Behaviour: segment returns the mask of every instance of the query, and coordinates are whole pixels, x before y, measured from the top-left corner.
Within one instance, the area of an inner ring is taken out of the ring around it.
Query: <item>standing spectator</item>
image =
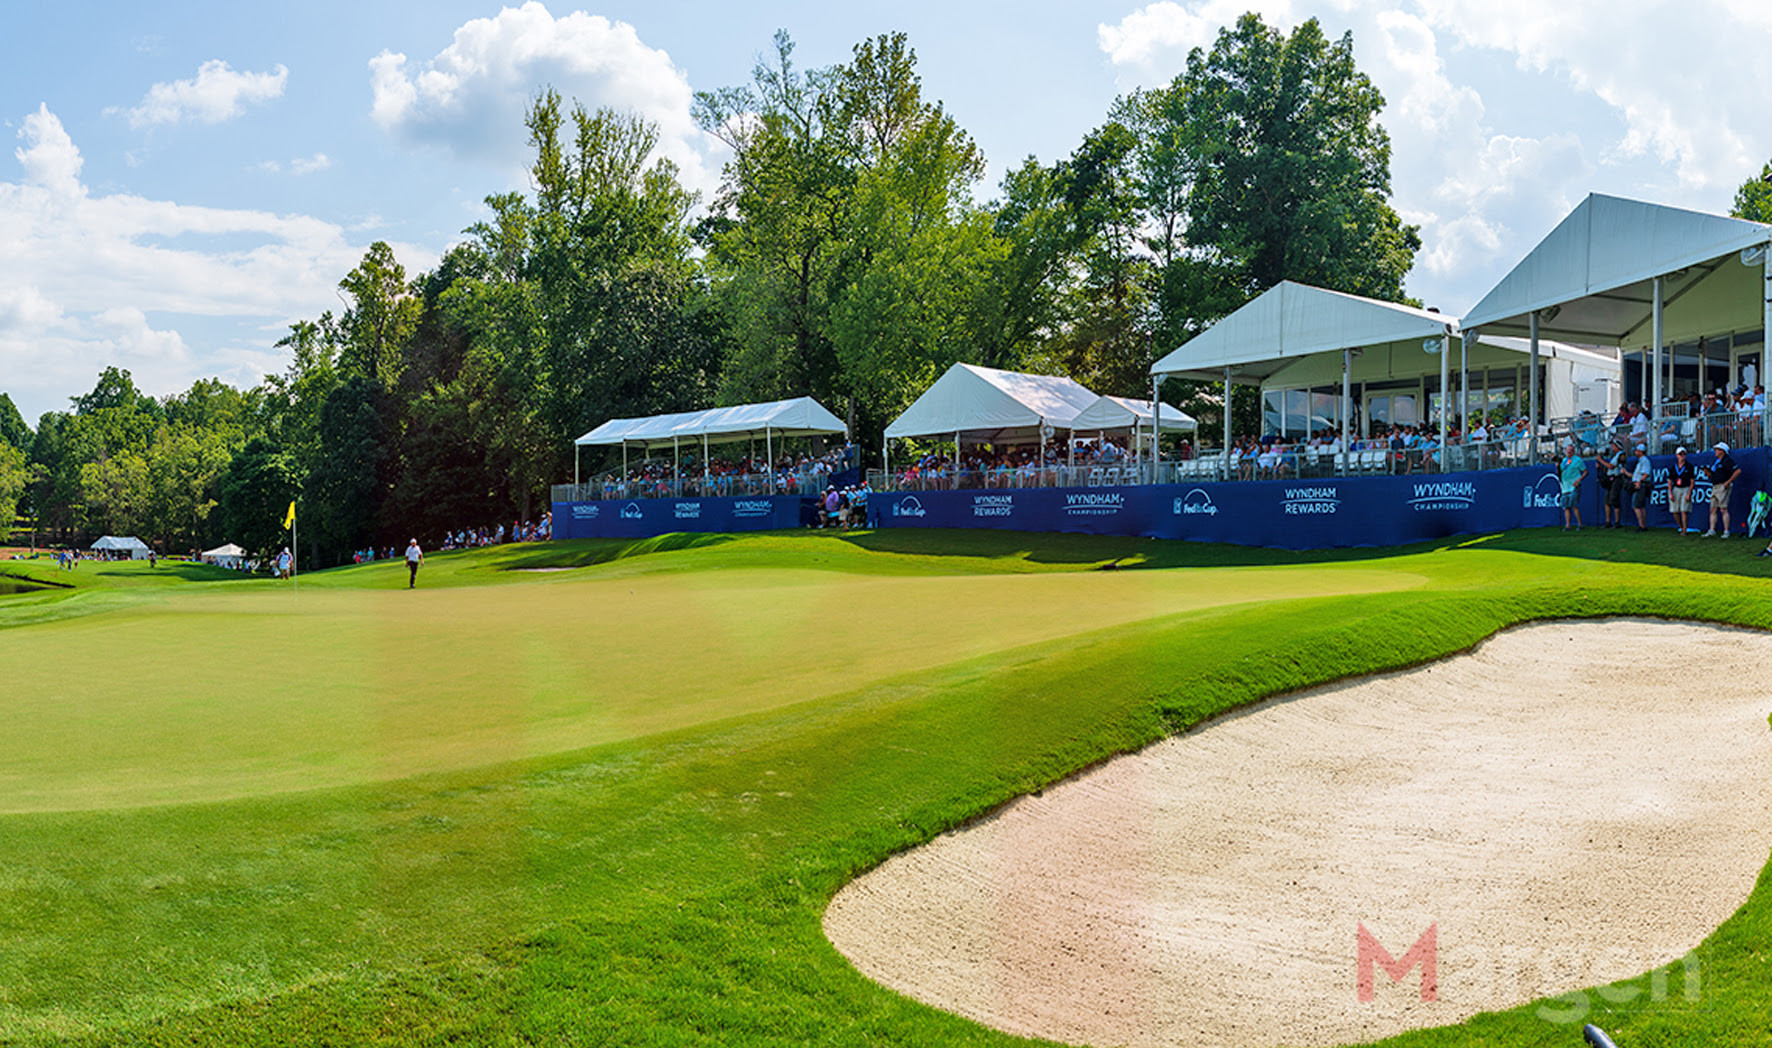
[[[1688,526],[1695,472],[1693,465],[1687,459],[1687,450],[1683,445],[1676,449],[1675,462],[1669,468],[1667,477],[1669,509],[1676,519],[1677,533],[1683,536],[1688,533]]]
[[[1625,486],[1625,473],[1622,466],[1623,448],[1618,438],[1613,438],[1606,448],[1602,449],[1596,460],[1604,518],[1603,528],[1617,528],[1623,526],[1622,509],[1622,497]]]
[[[1565,454],[1559,465],[1560,496],[1559,501],[1564,521],[1564,531],[1581,529],[1578,501],[1580,483],[1586,472],[1585,463],[1577,453],[1573,442],[1567,442],[1565,446]]]
[[[1729,538],[1731,525],[1728,502],[1733,481],[1739,477],[1741,470],[1729,454],[1730,449],[1727,443],[1719,442],[1713,445],[1714,459],[1709,468],[1712,482],[1709,529],[1700,537],[1709,537],[1716,535],[1722,538]],[[1721,530],[1716,527],[1720,518]]]
[[[1638,444],[1635,449],[1637,457],[1631,474],[1630,483],[1633,509],[1638,522],[1637,531],[1646,531],[1646,513],[1652,482],[1652,468],[1646,444]]]
[[[409,589],[414,588],[418,570],[423,560],[423,552],[416,539],[412,538],[405,552],[405,558],[409,571]]]

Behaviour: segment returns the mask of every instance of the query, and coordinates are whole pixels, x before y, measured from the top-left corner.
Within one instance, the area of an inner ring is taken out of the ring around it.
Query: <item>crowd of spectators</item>
[[[819,455],[783,453],[774,459],[744,457],[735,459],[710,456],[704,465],[698,456],[684,456],[680,463],[671,459],[652,459],[604,474],[592,486],[600,490],[602,499],[682,497],[720,497],[757,494],[814,495],[823,493],[833,475],[854,467],[858,452],[851,443]]]

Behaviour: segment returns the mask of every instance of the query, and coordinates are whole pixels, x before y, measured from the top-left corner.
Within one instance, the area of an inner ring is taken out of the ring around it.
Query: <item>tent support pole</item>
[[[1159,465],[1160,457],[1160,436],[1161,428],[1159,391],[1161,382],[1160,377],[1153,375],[1151,404],[1152,414],[1152,429],[1149,459],[1151,472],[1151,484],[1155,485],[1161,482]]]
[[[627,494],[627,487],[629,476],[627,448],[625,438],[622,443],[622,450],[623,464],[621,482],[621,497],[625,498]]]
[[[1461,444],[1468,443],[1469,425],[1469,390],[1468,347],[1475,333],[1468,333],[1460,337],[1460,352],[1459,407],[1458,415]]]
[[[1764,281],[1763,288],[1763,331],[1772,331],[1772,241],[1764,246],[1766,256],[1763,265]],[[1761,415],[1762,434],[1761,441],[1762,445],[1772,444],[1772,422],[1768,421],[1772,412],[1762,410]],[[1768,366],[1772,362],[1765,350],[1766,343],[1763,339],[1760,366],[1758,370],[1759,385],[1766,385]],[[1750,395],[1754,392],[1749,390]]]
[[[1348,473],[1349,447],[1351,441],[1350,426],[1351,386],[1351,349],[1345,347],[1342,352],[1342,385],[1339,409],[1341,426],[1340,457],[1340,474],[1344,476]]]
[[[1662,278],[1658,276],[1653,281],[1652,335],[1654,342],[1652,354],[1653,368],[1652,406],[1650,412],[1651,419],[1650,450],[1659,454],[1660,449],[1663,390],[1663,380],[1661,363],[1664,332],[1663,323],[1663,287]]]
[[[707,497],[709,493],[709,486],[711,478],[711,473],[708,455],[708,443],[706,431],[702,435],[704,472],[702,489],[701,493],[703,497]]]
[[[1225,481],[1231,480],[1230,463],[1230,451],[1232,428],[1231,412],[1232,408],[1232,385],[1231,368],[1227,365],[1224,371],[1223,396],[1223,442],[1221,454],[1221,471]]]
[[[766,454],[768,461],[768,466],[766,474],[769,478],[771,486],[770,494],[776,494],[778,486],[774,478],[775,467],[773,459],[772,440],[772,432],[766,424]]]
[[[574,472],[574,485],[576,489],[581,484],[580,475],[580,448],[575,441],[574,450],[575,469]],[[574,500],[578,499],[578,494],[575,490]]]
[[[1530,352],[1528,392],[1529,401],[1527,414],[1529,429],[1528,447],[1530,464],[1534,465],[1538,464],[1539,374],[1539,317],[1536,310],[1529,315],[1529,332]]]
[[[680,451],[678,437],[673,433],[673,487],[674,497],[682,497],[682,486],[680,468]]]
[[[955,448],[952,489],[958,490],[960,486],[961,457],[960,432],[956,429],[954,437]]]
[[[1446,473],[1447,446],[1449,433],[1448,417],[1452,404],[1450,395],[1449,356],[1451,348],[1451,334],[1449,332],[1440,339],[1440,390],[1439,437],[1437,453],[1437,472]]]

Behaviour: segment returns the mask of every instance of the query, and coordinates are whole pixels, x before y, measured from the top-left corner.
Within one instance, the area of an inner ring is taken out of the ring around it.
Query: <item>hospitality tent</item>
[[[1089,432],[1126,431],[1135,434],[1141,446],[1155,424],[1164,432],[1190,432],[1197,429],[1197,420],[1172,406],[1162,403],[1154,413],[1151,401],[1103,395],[1074,418],[1071,425],[1072,434]]]
[[[611,419],[575,440],[575,483],[578,483],[577,447],[621,445],[626,469],[626,450],[633,445],[645,450],[667,446],[677,449],[684,440],[702,442],[705,466],[708,445],[751,440],[762,435],[773,462],[773,439],[779,437],[822,435],[848,432],[844,423],[810,396],[785,400],[644,417]]]
[[[1057,429],[1070,429],[1076,416],[1099,399],[1098,395],[1068,377],[1020,373],[956,362],[884,430],[887,440],[909,437],[952,437],[958,454],[962,435],[969,435],[978,443],[1040,441],[1043,454],[1044,439]]]
[[[1488,333],[1521,336],[1533,343],[1546,338],[1646,351],[1645,365],[1653,369],[1644,393],[1658,415],[1665,399],[1662,356],[1670,342],[1724,336],[1731,344],[1730,371],[1739,377],[1737,335],[1746,334],[1763,375],[1765,332],[1772,327],[1772,225],[1592,193],[1516,265],[1465,317],[1464,327]],[[1701,382],[1709,368],[1699,359]]]
[[[201,562],[237,570],[243,567],[247,558],[247,551],[236,544],[228,543],[216,548],[200,553],[199,558]]]
[[[128,559],[148,559],[151,551],[139,538],[133,537],[103,536],[89,547],[94,551],[128,555]]]

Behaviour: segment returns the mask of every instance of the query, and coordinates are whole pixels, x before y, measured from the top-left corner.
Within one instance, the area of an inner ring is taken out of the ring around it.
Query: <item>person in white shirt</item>
[[[405,558],[409,571],[409,590],[415,586],[417,572],[423,560],[423,552],[415,537],[410,541],[405,553]]]

